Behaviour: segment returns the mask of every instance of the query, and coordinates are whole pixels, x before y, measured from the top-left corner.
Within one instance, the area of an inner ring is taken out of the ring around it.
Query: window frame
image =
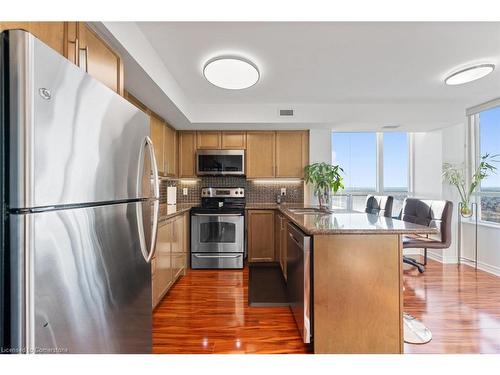
[[[390,132],[364,132],[332,131],[331,140],[331,144],[332,156],[334,150],[333,133],[375,133],[376,137],[376,180],[375,191],[364,191],[344,189],[338,196],[343,196],[347,197],[347,209],[352,210],[353,208],[353,197],[358,196],[364,196],[373,194],[378,195],[385,195],[390,194],[395,195],[400,193],[408,197],[413,195],[414,167],[413,155],[414,153],[414,140],[413,133],[410,132],[396,131],[398,133],[406,133],[407,139],[407,191],[394,191],[386,192],[384,189],[384,133],[392,133]],[[333,164],[333,156],[331,161]]]
[[[480,162],[481,153],[480,146],[480,122],[479,117],[480,113],[491,109],[500,107],[500,98],[492,100],[467,109],[466,114],[467,123],[466,130],[466,143],[465,148],[466,152],[465,163],[465,174],[467,181],[471,180],[473,172],[478,166]],[[481,185],[473,195],[473,202],[476,203],[477,207],[478,224],[500,228],[500,222],[496,222],[482,219],[481,198],[483,196],[495,196],[500,197],[500,193],[488,192],[481,192]],[[473,217],[463,221],[467,222],[475,222],[475,218]]]

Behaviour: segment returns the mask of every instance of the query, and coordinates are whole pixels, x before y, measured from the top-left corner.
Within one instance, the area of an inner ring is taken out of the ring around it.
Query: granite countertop
[[[438,233],[438,229],[406,222],[399,220],[361,212],[357,211],[350,211],[343,209],[334,209],[332,214],[309,214],[305,215],[293,213],[289,208],[306,208],[311,206],[300,204],[278,204],[272,203],[262,204],[248,204],[246,209],[277,209],[286,216],[291,221],[305,232],[310,235],[345,234],[434,234]]]
[[[168,205],[165,203],[161,203],[160,206],[160,215],[159,222],[162,222],[171,218],[189,211],[192,207],[196,207],[199,205],[196,203],[185,203],[173,205]]]

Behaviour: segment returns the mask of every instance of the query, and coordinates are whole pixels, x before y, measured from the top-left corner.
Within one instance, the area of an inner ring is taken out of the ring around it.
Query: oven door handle
[[[194,213],[191,215],[195,216],[212,217],[240,217],[244,215],[242,214],[204,214]]]
[[[242,256],[242,254],[234,255],[203,255],[193,254],[194,257],[199,258],[237,258]]]

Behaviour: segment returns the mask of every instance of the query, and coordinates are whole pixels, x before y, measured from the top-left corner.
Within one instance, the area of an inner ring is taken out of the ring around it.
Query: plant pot
[[[473,212],[472,208],[467,204],[461,204],[460,211],[461,216],[465,218],[468,218],[472,216]]]
[[[331,192],[328,188],[327,190],[322,190],[316,191],[316,195],[317,195],[320,208],[321,209],[325,209],[329,208],[331,199]]]

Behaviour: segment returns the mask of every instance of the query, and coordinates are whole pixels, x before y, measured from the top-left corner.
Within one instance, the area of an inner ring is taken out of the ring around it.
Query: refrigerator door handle
[[[156,243],[158,227],[160,205],[159,204],[159,178],[156,160],[154,153],[154,147],[150,138],[146,136],[141,148],[139,160],[143,161],[144,160],[143,156],[144,148],[148,148],[149,155],[151,163],[153,175],[153,182],[154,202],[153,219],[151,237],[151,244],[148,252],[145,239],[143,216],[142,213],[142,202],[138,203],[137,217],[138,219],[138,228],[141,251],[146,262],[150,263],[156,249]],[[137,186],[139,189],[141,182],[144,171],[143,164],[139,166]]]

